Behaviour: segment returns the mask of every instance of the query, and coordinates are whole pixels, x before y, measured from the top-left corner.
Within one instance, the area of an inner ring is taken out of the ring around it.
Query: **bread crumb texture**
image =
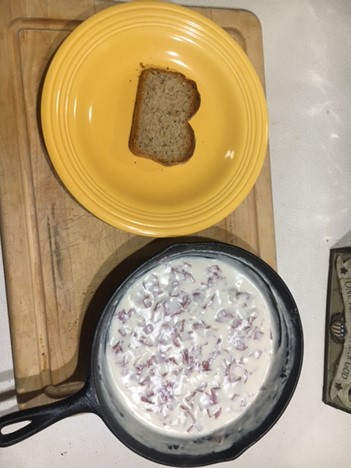
[[[200,105],[200,96],[195,81],[188,79],[182,73],[156,68],[146,68],[140,74],[132,125],[129,142],[129,148],[135,155],[146,157],[162,164],[170,166],[187,161],[193,155],[195,148],[195,134],[188,121],[197,111]]]

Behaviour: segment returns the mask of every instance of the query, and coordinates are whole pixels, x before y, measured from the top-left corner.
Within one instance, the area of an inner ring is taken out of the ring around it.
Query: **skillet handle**
[[[8,414],[0,418],[0,447],[6,447],[17,443],[37,433],[51,425],[69,416],[80,413],[89,412],[99,414],[98,408],[99,406],[94,388],[88,381],[83,388],[77,393],[63,400],[42,406],[22,410]],[[25,426],[11,431],[11,425],[27,421]],[[8,430],[4,434],[4,429]]]

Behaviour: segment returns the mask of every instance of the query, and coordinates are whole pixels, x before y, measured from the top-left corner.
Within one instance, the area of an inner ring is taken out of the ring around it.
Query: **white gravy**
[[[272,338],[270,314],[266,301],[252,281],[234,266],[222,260],[192,256],[174,259],[154,268],[135,281],[116,306],[109,330],[106,351],[109,378],[117,398],[141,420],[156,429],[179,435],[206,434],[234,420],[253,402],[265,380],[272,354]]]

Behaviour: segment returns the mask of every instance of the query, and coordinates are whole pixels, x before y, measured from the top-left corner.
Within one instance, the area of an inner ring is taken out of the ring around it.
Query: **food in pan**
[[[188,121],[196,112],[200,105],[200,95],[195,82],[185,77],[182,73],[156,68],[146,68],[140,74],[129,142],[129,149],[136,155],[148,158],[167,166],[183,163],[192,156],[195,148],[195,134]]]
[[[246,274],[223,259],[190,256],[167,261],[145,273],[130,286],[116,305],[108,334],[106,353],[110,378],[113,384],[118,400],[123,402],[135,415],[154,428],[168,431],[180,435],[204,434],[233,421],[251,405],[263,384],[269,367],[272,354],[272,335],[269,308],[262,294]]]

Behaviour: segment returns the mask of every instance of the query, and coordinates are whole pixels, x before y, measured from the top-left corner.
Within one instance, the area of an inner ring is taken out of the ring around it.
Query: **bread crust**
[[[194,152],[196,143],[195,134],[193,129],[189,121],[200,108],[201,98],[195,81],[188,78],[180,72],[154,67],[149,67],[142,70],[139,79],[135,103],[129,140],[129,149],[134,155],[153,160],[166,166],[172,166],[177,164],[184,163],[190,159]],[[141,129],[141,119],[147,84],[147,80],[150,73],[168,74],[177,79],[182,80],[191,91],[192,97],[190,106],[186,115],[186,119],[181,129],[184,133],[185,137],[188,141],[187,148],[185,152],[170,160],[163,159],[153,154],[148,154],[140,150],[138,144],[138,139]]]

